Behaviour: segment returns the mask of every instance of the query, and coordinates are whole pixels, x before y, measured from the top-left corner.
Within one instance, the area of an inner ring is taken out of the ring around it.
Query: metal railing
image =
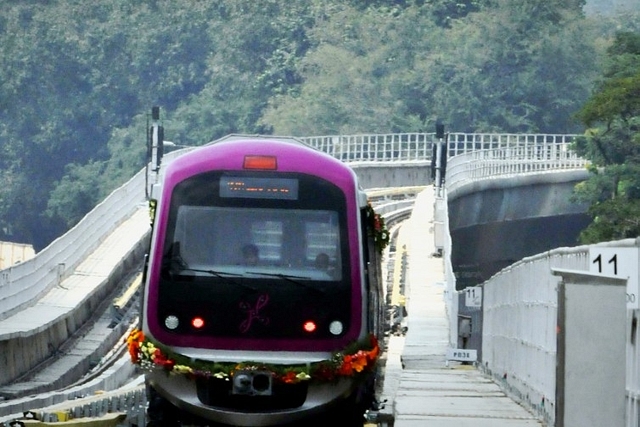
[[[434,133],[399,133],[394,134],[331,135],[327,136],[302,137],[298,139],[315,148],[346,162],[409,162],[431,160],[434,144],[439,142]],[[461,154],[482,150],[511,148],[534,152],[546,153],[550,155],[557,153],[568,153],[576,135],[570,134],[509,134],[487,133],[454,133],[448,133],[445,143],[447,150],[447,156],[452,158]]]
[[[550,425],[554,425],[555,419],[556,372],[557,360],[558,285],[560,278],[552,274],[552,268],[557,268],[589,272],[589,250],[593,247],[640,247],[640,240],[627,239],[621,241],[571,248],[561,248],[526,258],[506,268],[481,285],[483,289],[483,360],[481,366],[515,398],[528,406]],[[626,363],[626,427],[636,427],[640,426],[640,351],[639,347],[640,333],[637,326],[640,310],[627,310]]]
[[[569,149],[570,143],[559,144],[554,142],[549,144],[544,143],[540,145],[528,145],[491,149],[486,149],[464,153],[453,157],[449,163],[446,175],[446,191],[451,194],[471,181],[476,181],[495,178],[499,176],[528,174],[533,173],[541,173],[553,171],[584,169],[588,163],[585,159],[578,157],[576,153]]]

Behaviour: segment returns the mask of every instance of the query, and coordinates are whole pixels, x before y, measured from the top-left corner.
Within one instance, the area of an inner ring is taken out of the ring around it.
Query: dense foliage
[[[187,0],[103,0],[97,3],[78,0],[30,1],[3,0],[0,21],[0,239],[34,244],[38,251],[77,222],[94,204],[144,166],[148,113],[153,105],[162,106],[166,138],[181,145],[199,145],[230,133],[274,133],[300,135],[361,132],[431,131],[438,117],[454,131],[550,132],[559,133],[583,130],[571,116],[587,99],[595,78],[602,73],[600,59],[612,36],[608,28],[619,27],[633,30],[638,21],[628,12],[623,18],[587,17],[582,14],[583,0],[267,0],[221,0],[214,2]]]
[[[589,180],[577,186],[576,193],[578,198],[591,204],[589,212],[593,218],[593,223],[581,233],[581,242],[588,243],[640,236],[640,33],[621,32],[617,35],[613,44],[608,50],[608,63],[602,80],[595,91],[576,116],[589,127],[584,137],[579,140],[576,147],[579,153],[592,161],[590,168],[591,176]]]

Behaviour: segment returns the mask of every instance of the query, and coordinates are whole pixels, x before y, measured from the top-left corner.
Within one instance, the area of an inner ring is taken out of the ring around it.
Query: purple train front
[[[372,210],[368,207],[365,193],[358,189],[355,173],[338,160],[295,141],[256,138],[224,141],[197,149],[174,160],[166,169],[156,209],[143,298],[141,331],[129,338],[132,357],[144,369],[150,398],[149,416],[152,423],[168,424],[189,414],[208,420],[240,426],[268,426],[347,408],[357,417],[372,400],[382,323],[382,303],[378,252],[374,249]]]

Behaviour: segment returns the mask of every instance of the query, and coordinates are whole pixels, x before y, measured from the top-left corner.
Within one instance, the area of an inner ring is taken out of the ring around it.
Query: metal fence
[[[555,141],[551,143],[542,143],[538,145],[525,145],[500,148],[484,149],[460,154],[452,158],[448,166],[446,176],[446,189],[449,194],[453,194],[461,187],[469,184],[470,182],[495,178],[499,176],[550,172],[562,170],[569,170],[584,169],[588,163],[585,159],[578,157],[576,153],[570,149],[571,142],[559,143]]]
[[[344,161],[351,162],[377,162],[422,161],[431,159],[434,145],[440,141],[434,133],[400,133],[392,134],[333,135],[329,136],[300,137],[298,139],[313,147]],[[462,154],[481,150],[511,148],[520,150],[544,153],[551,155],[557,153],[568,153],[576,135],[570,134],[563,135],[549,134],[509,134],[487,133],[448,133],[443,141],[447,148],[447,157],[453,157]]]

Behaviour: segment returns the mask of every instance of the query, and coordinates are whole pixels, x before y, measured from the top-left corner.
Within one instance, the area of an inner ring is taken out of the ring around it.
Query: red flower
[[[377,338],[373,335],[371,335],[371,342],[372,348],[373,349],[368,352],[368,357],[370,361],[374,361],[378,358],[380,351],[380,350]]]
[[[168,370],[172,370],[176,362],[168,358],[162,353],[160,349],[156,348],[156,349],[153,355],[153,362],[157,365],[161,366]]]
[[[382,227],[381,223],[381,219],[379,214],[375,214],[374,217],[374,228],[376,231],[380,231]]]
[[[349,376],[353,375],[352,355],[345,355],[342,364],[339,368],[338,370],[338,374],[344,376]]]
[[[281,377],[281,379],[282,381],[287,384],[292,384],[298,381],[298,380],[295,373],[292,371],[290,371]]]

